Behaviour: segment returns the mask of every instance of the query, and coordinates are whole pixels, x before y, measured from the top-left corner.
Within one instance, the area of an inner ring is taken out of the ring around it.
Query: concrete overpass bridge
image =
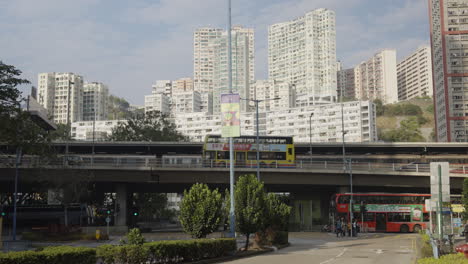
[[[122,155],[118,156],[100,155],[74,155],[43,164],[37,157],[25,157],[19,167],[20,183],[20,191],[34,187],[35,182],[59,181],[72,183],[81,180],[95,183],[102,192],[115,192],[121,209],[121,217],[116,219],[116,224],[125,226],[127,211],[127,200],[130,193],[139,192],[181,193],[195,182],[204,183],[222,190],[229,188],[229,169],[227,165],[220,166],[210,161],[190,159],[177,164],[166,163],[163,159],[152,156],[130,156]],[[333,193],[349,191],[350,176],[352,173],[354,192],[414,192],[429,193],[430,183],[429,174],[429,164],[421,163],[402,164],[398,163],[354,162],[345,167],[342,162],[332,161],[307,161],[297,161],[293,168],[279,168],[275,166],[266,168],[260,168],[262,180],[269,191],[291,193],[296,200],[303,201],[313,200],[319,203],[321,217],[324,222],[328,215],[328,204],[330,197]],[[15,175],[14,158],[3,157],[0,161],[0,192],[12,192]],[[462,181],[468,174],[468,165],[452,164],[450,170],[450,174],[452,193],[459,193],[462,187]],[[256,172],[256,166],[249,167],[238,165],[235,169],[236,177]]]

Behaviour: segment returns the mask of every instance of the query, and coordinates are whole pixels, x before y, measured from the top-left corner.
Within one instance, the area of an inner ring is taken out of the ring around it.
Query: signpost
[[[111,219],[108,215],[108,218],[107,216],[105,220],[106,222],[107,234],[109,237],[109,225],[111,221]]]

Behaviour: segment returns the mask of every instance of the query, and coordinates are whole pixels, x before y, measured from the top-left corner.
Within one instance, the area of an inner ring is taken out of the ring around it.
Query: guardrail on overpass
[[[45,161],[41,160],[37,157],[24,157],[19,168],[49,168],[98,169],[118,169],[122,168],[129,169],[161,169],[168,168],[185,170],[189,169],[204,168],[229,168],[229,164],[223,162],[218,164],[212,160],[203,160],[195,158],[190,158],[175,160],[169,162],[161,158],[132,156],[113,157],[93,156],[65,156],[58,159]],[[375,171],[392,173],[399,172],[408,172],[429,173],[430,169],[428,163],[417,163],[401,164],[403,163],[352,162],[351,169],[356,172],[361,171]],[[276,161],[269,164],[260,164],[261,169],[275,169],[302,170],[306,169],[317,170],[345,170],[343,162],[333,161],[321,161],[299,160],[286,168]],[[468,164],[451,164],[450,169],[451,174],[468,174]],[[15,157],[0,157],[0,168],[13,168],[15,165]],[[256,169],[256,164],[244,164],[239,162],[235,164],[235,168]],[[349,172],[349,167],[345,169]]]

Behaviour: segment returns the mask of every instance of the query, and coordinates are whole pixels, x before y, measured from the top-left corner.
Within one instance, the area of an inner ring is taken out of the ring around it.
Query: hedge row
[[[26,251],[18,252],[0,253],[0,264],[64,264],[62,263],[71,264],[96,264],[96,250],[91,248],[79,247],[60,246],[58,247],[47,247],[40,251]]]
[[[460,254],[450,254],[442,256],[438,259],[432,258],[425,258],[418,260],[418,264],[464,264],[468,263],[468,261],[463,254],[459,253]]]
[[[144,263],[148,262],[153,263],[175,263],[196,261],[204,259],[220,257],[235,251],[237,247],[235,239],[198,239],[196,240],[162,241],[146,243],[142,245],[129,245],[119,246],[105,245],[97,248],[97,256],[104,264],[123,263]]]
[[[167,241],[152,242],[141,245],[125,245],[121,246],[105,245],[101,246],[96,249],[92,248],[62,246],[58,247],[47,247],[40,251],[26,251],[20,252],[0,253],[0,264],[95,264],[98,258],[105,264],[112,264],[117,263],[121,264],[156,263],[175,263],[196,261],[204,259],[221,257],[235,251],[237,247],[235,239],[199,239],[195,240]]]

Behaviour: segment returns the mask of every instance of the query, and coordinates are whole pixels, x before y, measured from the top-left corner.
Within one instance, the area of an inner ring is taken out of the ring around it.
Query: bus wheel
[[[272,168],[276,168],[276,163],[274,162],[272,163],[271,163],[269,167]]]
[[[406,225],[401,225],[400,230],[401,233],[408,233],[409,231],[409,227]]]
[[[260,162],[260,168],[266,168],[266,163],[262,162]]]
[[[218,162],[218,167],[222,168],[226,168],[226,163],[224,162],[220,162],[219,164]]]
[[[419,233],[421,230],[421,226],[419,225],[415,225],[413,228],[413,232],[415,233]]]

